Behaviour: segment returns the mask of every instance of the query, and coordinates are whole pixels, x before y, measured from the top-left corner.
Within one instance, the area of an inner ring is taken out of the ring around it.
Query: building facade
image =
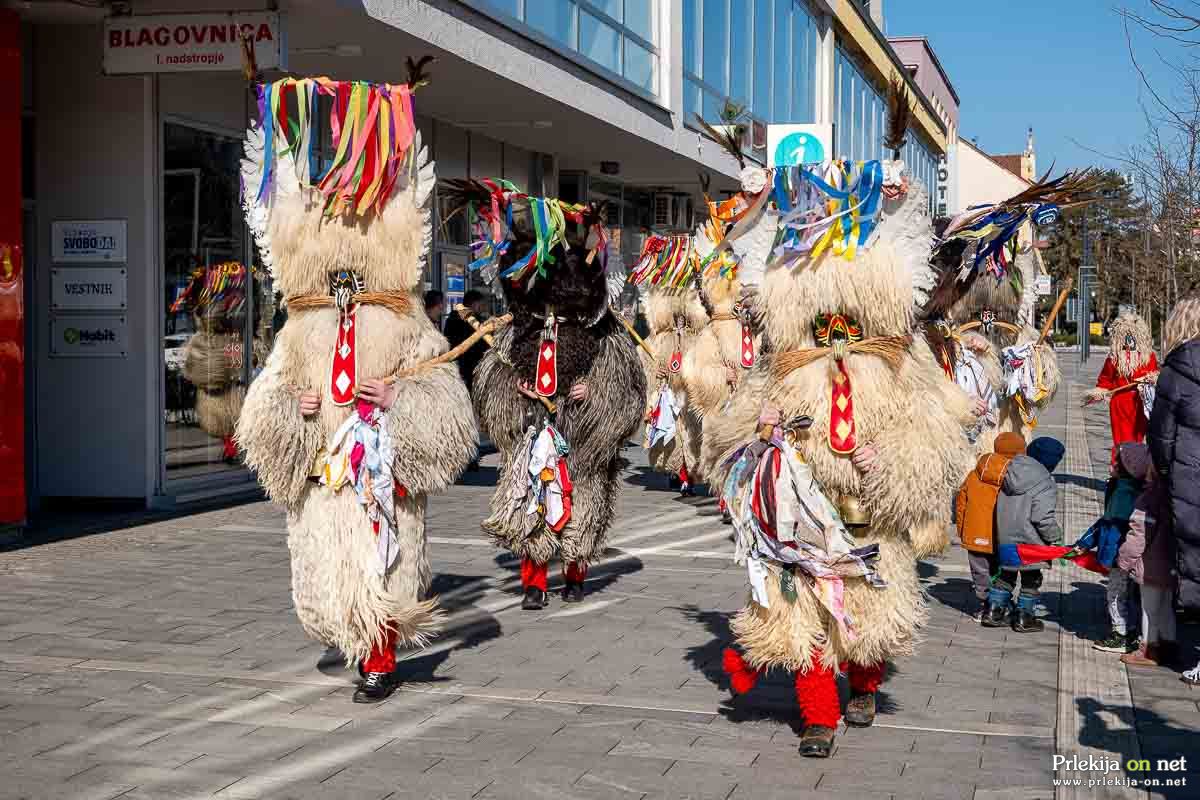
[[[387,2],[136,0],[93,4],[39,2],[1,13],[12,59],[0,62],[24,89],[9,116],[20,119],[21,146],[4,140],[5,177],[24,174],[19,187],[0,184],[18,203],[0,206],[0,245],[16,243],[23,257],[20,326],[0,329],[22,357],[5,363],[6,419],[24,408],[25,453],[0,438],[0,459],[24,475],[31,508],[82,498],[115,498],[162,507],[253,487],[225,437],[202,422],[200,390],[183,375],[187,345],[205,325],[185,302],[188,283],[220,271],[236,281],[243,300],[217,333],[243,390],[285,319],[241,218],[238,170],[241,136],[256,107],[235,55],[223,62],[192,46],[230,13],[249,14],[262,45],[276,57],[261,64],[266,80],[287,74],[402,82],[405,56],[435,55],[431,83],[416,94],[417,124],[442,177],[501,177],[530,192],[608,202],[628,260],[637,253],[646,229],[688,227],[700,200],[700,172],[710,176],[713,194],[737,189],[737,164],[697,130],[696,114],[715,122],[727,100],[744,105],[754,123],[745,151],[764,164],[767,124],[805,122],[830,126],[839,156],[859,159],[882,158],[883,97],[891,75],[903,75],[917,99],[906,158],[918,178],[933,185],[949,129],[880,31],[881,4],[841,0],[400,0]],[[427,284],[455,298],[473,283],[467,266],[471,234],[461,218],[449,219],[436,199],[435,247],[426,269]],[[81,295],[70,287],[109,287]]]

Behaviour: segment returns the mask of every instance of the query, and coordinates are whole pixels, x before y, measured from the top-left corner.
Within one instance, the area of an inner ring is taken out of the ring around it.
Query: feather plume
[[[884,143],[887,148],[893,151],[894,158],[898,159],[901,150],[906,142],[906,133],[909,125],[911,114],[911,104],[907,87],[899,75],[893,75],[890,82],[887,100],[888,104],[886,134]]]
[[[407,84],[411,91],[430,84],[430,75],[424,70],[427,66],[436,60],[434,56],[430,55],[426,55],[414,62],[411,56],[406,58],[406,64],[408,76]]]
[[[720,113],[723,130],[719,130],[703,120],[699,114],[696,115],[696,120],[704,134],[716,142],[736,160],[740,168],[746,168],[745,158],[741,148],[741,142],[748,128],[745,122],[747,116],[745,107],[728,100]]]

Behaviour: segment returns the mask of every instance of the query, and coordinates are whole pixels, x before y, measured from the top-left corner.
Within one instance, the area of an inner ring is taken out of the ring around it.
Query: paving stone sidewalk
[[[919,567],[931,600],[931,620],[917,654],[894,665],[874,728],[839,732],[834,758],[818,761],[799,758],[789,676],[771,674],[750,696],[731,704],[719,667],[730,616],[745,600],[744,571],[731,563],[729,533],[710,498],[679,499],[647,472],[641,451],[631,446],[609,557],[590,574],[586,603],[522,613],[516,562],[496,552],[477,529],[495,480],[495,455],[485,458],[483,469],[430,504],[429,529],[436,590],[450,614],[447,632],[434,646],[403,661],[404,690],[379,707],[351,704],[355,674],[304,636],[292,614],[282,513],[265,503],[122,526],[101,533],[0,553],[0,798],[646,798],[940,798],[1018,800],[1054,797],[1052,756],[1070,751],[1184,753],[1183,735],[1196,715],[1195,696],[1171,673],[1133,675],[1088,695],[1102,658],[1075,635],[1093,636],[1102,589],[1093,577],[1057,569],[1046,594],[1052,613],[1045,633],[1032,636],[981,628],[969,618],[970,582],[964,556],[957,548]],[[1096,511],[1099,430],[1084,436],[1076,387],[1062,394],[1040,429],[1065,440],[1071,452],[1059,476],[1069,526],[1080,529]],[[1099,369],[1099,362],[1069,376],[1086,384]]]

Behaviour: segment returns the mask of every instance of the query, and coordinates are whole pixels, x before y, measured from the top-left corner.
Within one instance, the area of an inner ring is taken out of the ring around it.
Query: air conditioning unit
[[[653,228],[660,229],[686,231],[691,229],[693,208],[692,198],[688,194],[678,193],[658,193],[653,196]]]

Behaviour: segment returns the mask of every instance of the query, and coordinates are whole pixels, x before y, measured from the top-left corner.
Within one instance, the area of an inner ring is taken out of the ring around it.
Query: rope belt
[[[350,296],[348,305],[371,305],[380,306],[402,315],[409,313],[412,307],[410,294],[400,292],[375,292],[367,291],[355,293]],[[329,294],[310,294],[294,296],[286,299],[285,304],[289,311],[295,312],[338,307],[335,297]]]

